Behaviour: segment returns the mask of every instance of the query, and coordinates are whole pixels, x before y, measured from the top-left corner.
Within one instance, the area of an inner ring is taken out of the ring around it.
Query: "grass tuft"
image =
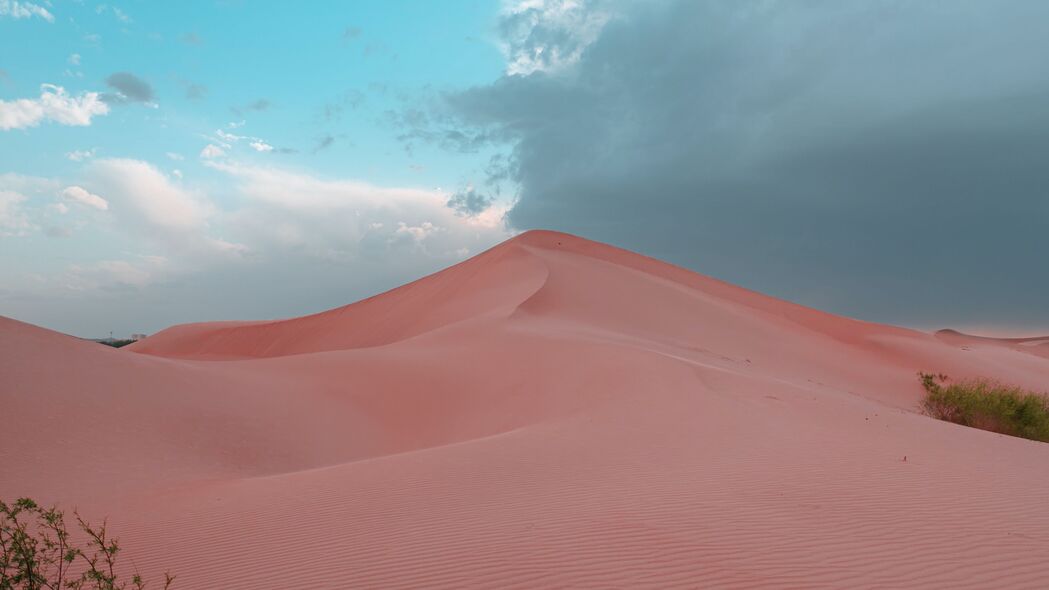
[[[919,376],[926,393],[922,403],[923,410],[932,417],[962,425],[1018,437],[1049,443],[1049,396],[986,379],[975,379],[951,383],[946,375],[919,372]]]

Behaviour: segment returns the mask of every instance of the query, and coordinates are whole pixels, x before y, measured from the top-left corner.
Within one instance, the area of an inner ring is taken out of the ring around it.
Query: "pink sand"
[[[149,578],[171,568],[180,589],[353,588],[745,587],[1044,588],[1049,582],[1049,445],[939,422],[918,414],[918,370],[996,378],[1042,391],[1049,382],[1048,339],[998,340],[947,332],[935,335],[838,317],[770,298],[632,253],[564,234],[537,231],[524,234],[463,263],[376,297],[321,314],[283,321],[191,324],[171,328],[126,349],[112,349],[0,317],[0,403],[4,413],[0,452],[0,498],[29,495],[108,518],[129,559]]]

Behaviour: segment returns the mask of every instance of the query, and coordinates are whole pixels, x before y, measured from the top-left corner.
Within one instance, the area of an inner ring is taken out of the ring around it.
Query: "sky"
[[[951,327],[1001,333],[1049,333],[1049,51],[1049,3],[1032,0],[532,0],[381,1],[288,3],[202,0],[176,3],[0,0],[0,314],[85,337],[149,333],[179,322],[290,317],[344,305],[456,263],[529,228],[558,229],[624,247],[771,295],[852,317],[928,329]]]

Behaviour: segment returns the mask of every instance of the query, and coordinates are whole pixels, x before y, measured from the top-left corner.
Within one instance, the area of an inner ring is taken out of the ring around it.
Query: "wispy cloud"
[[[273,104],[267,99],[261,98],[244,105],[231,107],[231,111],[237,115],[241,115],[246,112],[253,111],[260,112],[268,110]]]
[[[334,136],[329,134],[318,138],[317,143],[312,152],[315,153],[326,149],[330,147],[335,143],[336,139]]]
[[[224,156],[227,151],[232,149],[243,140],[249,148],[256,152],[265,153],[273,152],[278,153],[295,153],[295,150],[287,148],[277,148],[262,138],[249,135],[240,135],[224,129],[217,129],[212,136],[203,136],[211,142],[201,153],[202,158],[214,158]],[[231,129],[237,129],[246,124],[242,121],[230,123],[227,127]]]
[[[95,154],[98,148],[93,148],[89,150],[74,150],[65,154],[66,158],[75,162],[80,162],[92,158]]]
[[[186,88],[185,98],[192,100],[198,100],[206,98],[208,93],[208,87],[200,84],[188,84]]]
[[[102,14],[106,12],[111,12],[116,20],[125,24],[129,24],[133,21],[128,14],[118,7],[105,4],[96,5],[96,14]]]
[[[356,26],[349,26],[344,29],[342,36],[344,41],[351,41],[359,38],[362,33],[362,29]]]
[[[33,227],[22,207],[22,203],[27,200],[26,196],[14,191],[0,189],[0,236],[13,236],[24,235]]]
[[[118,7],[113,7],[112,10],[115,17],[121,22],[128,24],[132,22],[131,17],[124,12]]]
[[[17,0],[0,0],[0,17],[8,17],[16,19],[26,19],[34,17],[38,17],[48,22],[54,22],[54,16],[45,8],[37,4],[30,2],[24,2]]]
[[[217,158],[225,156],[225,151],[220,147],[213,144],[209,144],[203,148],[199,155],[202,159],[210,159]]]

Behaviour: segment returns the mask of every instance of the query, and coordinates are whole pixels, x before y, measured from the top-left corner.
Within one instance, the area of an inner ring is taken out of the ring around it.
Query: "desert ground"
[[[204,323],[175,326],[124,349],[115,349],[0,317],[0,498],[29,496],[108,520],[129,564],[151,579],[170,569],[179,589],[383,588],[756,588],[1045,588],[1049,578],[1049,445],[950,424],[921,415],[918,371],[997,379],[1041,391],[1049,384],[1049,339],[995,339],[948,332],[929,333],[847,319],[768,297],[614,247],[555,232],[530,231],[450,268],[375,297],[315,315],[278,321]]]

